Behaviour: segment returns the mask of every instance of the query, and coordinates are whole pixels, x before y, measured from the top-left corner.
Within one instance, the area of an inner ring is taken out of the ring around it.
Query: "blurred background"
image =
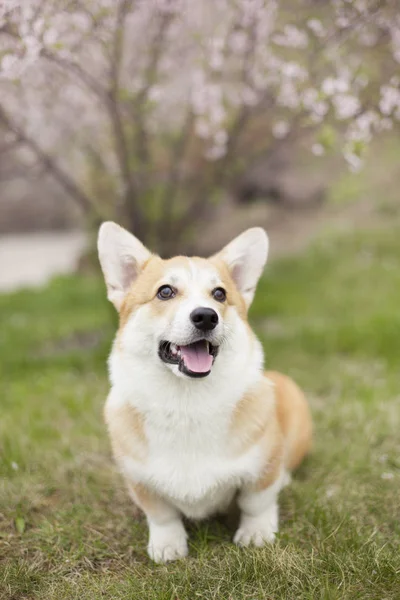
[[[252,0],[191,3],[183,0],[27,1],[5,0],[0,10],[0,180],[1,288],[44,281],[53,272],[62,272],[91,262],[95,229],[102,220],[115,219],[164,256],[179,252],[210,254],[246,226],[264,225],[272,237],[272,253],[296,252],[327,224],[355,227],[385,211],[396,210],[399,176],[398,153],[400,34],[397,2],[358,2],[311,0]]]

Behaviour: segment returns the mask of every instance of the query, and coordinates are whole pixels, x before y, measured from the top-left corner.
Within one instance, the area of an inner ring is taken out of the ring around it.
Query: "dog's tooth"
[[[171,344],[171,345],[170,349],[172,354],[174,354],[174,355],[178,353],[178,348],[176,344]]]

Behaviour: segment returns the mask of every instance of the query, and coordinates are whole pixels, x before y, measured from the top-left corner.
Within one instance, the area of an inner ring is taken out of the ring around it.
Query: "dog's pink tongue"
[[[181,346],[180,349],[182,358],[187,369],[196,373],[205,373],[211,370],[213,359],[212,355],[209,354],[207,341],[203,340],[186,346]]]

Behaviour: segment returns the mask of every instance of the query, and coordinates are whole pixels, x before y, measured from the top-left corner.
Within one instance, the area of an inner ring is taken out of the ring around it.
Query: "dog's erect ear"
[[[130,286],[136,278],[145,262],[150,258],[151,254],[140,241],[126,230],[113,222],[104,222],[99,229],[98,242],[98,248],[99,258],[107,288],[107,295],[109,300],[113,303],[118,311],[121,307],[124,297]]]
[[[232,241],[217,254],[217,257],[223,260],[227,265],[231,275],[246,303],[247,307],[249,307],[253,299],[257,284],[262,272],[267,259],[269,243],[266,232],[262,228],[256,227],[247,230]]]

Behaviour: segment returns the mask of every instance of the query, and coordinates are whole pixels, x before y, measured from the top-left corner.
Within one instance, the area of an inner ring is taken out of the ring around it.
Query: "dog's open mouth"
[[[214,360],[218,353],[218,347],[203,339],[188,345],[179,345],[166,341],[162,341],[159,346],[159,356],[165,363],[178,365],[180,371],[185,374],[191,377],[205,377],[210,373]]]

